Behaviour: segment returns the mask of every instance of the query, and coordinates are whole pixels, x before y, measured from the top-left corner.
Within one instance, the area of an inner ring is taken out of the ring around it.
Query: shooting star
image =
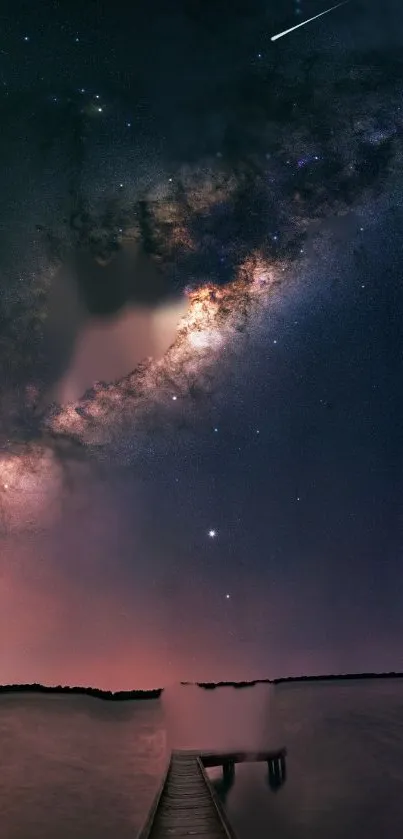
[[[338,8],[351,1],[349,0],[342,0],[344,1],[320,13],[315,16],[308,19],[286,30],[271,37],[271,41],[275,41],[284,36],[305,25]]]

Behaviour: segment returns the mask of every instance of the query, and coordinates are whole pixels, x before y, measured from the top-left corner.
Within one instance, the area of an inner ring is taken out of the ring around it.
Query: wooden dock
[[[285,780],[285,748],[274,752],[265,752],[253,753],[239,752],[217,753],[213,752],[205,753],[190,751],[176,751],[172,752],[166,772],[144,826],[137,839],[168,839],[168,837],[182,837],[191,836],[197,839],[236,839],[235,834],[205,771],[205,767],[223,765],[223,776],[229,783],[233,782],[236,763],[259,760],[267,762],[270,774],[274,767],[278,776]]]

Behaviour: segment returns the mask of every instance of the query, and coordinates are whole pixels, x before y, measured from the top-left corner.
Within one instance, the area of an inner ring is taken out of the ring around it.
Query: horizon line
[[[290,675],[271,678],[267,677],[263,678],[212,681],[208,680],[195,681],[191,680],[179,680],[168,685],[195,686],[213,685],[218,686],[247,685],[253,686],[260,683],[275,684],[287,681],[318,680],[351,678],[403,677],[403,671],[392,671],[367,671],[332,673]],[[89,685],[82,685],[60,684],[55,685],[39,682],[11,682],[0,684],[0,691],[10,688],[16,689],[21,688],[43,688],[50,691],[94,691],[100,693],[113,695],[117,694],[142,693],[146,694],[164,691],[167,686],[148,688],[129,688],[119,689],[101,688]]]

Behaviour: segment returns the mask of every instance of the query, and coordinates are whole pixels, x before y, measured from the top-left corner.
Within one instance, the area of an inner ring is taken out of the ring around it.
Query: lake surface
[[[239,839],[262,839],[272,834],[281,839],[353,839],[403,835],[403,680],[282,685],[277,687],[264,685],[237,691],[227,687],[211,692],[189,686],[166,689],[162,700],[114,705],[87,697],[12,695],[0,697],[0,814],[2,839],[101,839],[135,837],[151,803],[171,748],[225,749],[244,748],[249,750],[287,745],[288,752],[286,784],[275,793],[268,787],[266,764],[237,765],[235,783],[226,793],[222,789],[221,770],[208,770],[218,790],[225,798],[225,806]]]

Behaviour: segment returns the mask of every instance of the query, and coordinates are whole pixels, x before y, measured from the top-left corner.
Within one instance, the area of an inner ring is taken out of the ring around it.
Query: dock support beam
[[[274,790],[278,789],[285,783],[286,777],[286,762],[284,754],[277,757],[268,761],[268,778],[270,787]]]
[[[223,764],[223,779],[225,783],[229,784],[233,783],[235,776],[235,765],[234,761],[224,761]]]

